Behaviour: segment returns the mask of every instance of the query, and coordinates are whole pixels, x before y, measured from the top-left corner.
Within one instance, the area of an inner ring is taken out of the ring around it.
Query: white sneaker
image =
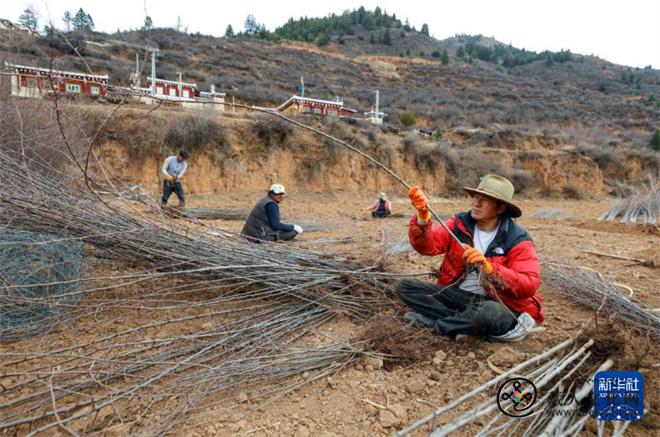
[[[490,339],[497,341],[515,342],[523,339],[536,327],[536,322],[528,313],[524,312],[518,316],[516,326],[504,334],[496,336],[489,336]]]

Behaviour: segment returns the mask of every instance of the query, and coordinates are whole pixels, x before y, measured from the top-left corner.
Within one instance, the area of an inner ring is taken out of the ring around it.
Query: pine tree
[[[224,36],[227,38],[231,38],[235,36],[233,28],[231,24],[229,24],[226,29]]]
[[[387,45],[392,45],[392,41],[389,28],[383,32],[382,42]]]
[[[322,46],[326,45],[330,42],[330,38],[326,33],[322,33],[320,34],[319,35],[317,41],[318,46]]]
[[[248,36],[254,36],[260,31],[260,27],[253,14],[248,14],[245,21],[244,26],[244,33]]]
[[[443,65],[447,65],[449,62],[449,58],[447,50],[443,50],[441,58],[441,61]]]
[[[657,128],[652,136],[649,146],[650,148],[656,151],[660,151],[660,128]]]
[[[429,28],[427,24],[425,23],[424,23],[421,29],[421,33],[424,35],[429,36]]]
[[[145,31],[149,31],[153,29],[153,24],[152,20],[150,16],[146,16],[144,21],[143,28]]]
[[[37,14],[33,8],[27,7],[19,17],[19,23],[25,27],[32,30],[36,30],[38,26],[38,19]]]
[[[73,17],[71,21],[74,30],[83,30],[87,29],[87,15],[84,10],[80,8]]]
[[[71,27],[72,17],[69,11],[65,11],[62,19],[65,25],[65,28],[67,32],[70,32],[71,31]]]
[[[90,14],[86,14],[86,30],[92,30],[95,26],[95,24]]]

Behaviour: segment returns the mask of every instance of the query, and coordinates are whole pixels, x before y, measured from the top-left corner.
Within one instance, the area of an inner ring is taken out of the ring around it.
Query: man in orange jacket
[[[514,189],[510,181],[498,175],[485,175],[476,189],[463,187],[472,198],[470,211],[454,215],[444,223],[461,242],[461,246],[443,226],[433,225],[426,195],[416,187],[410,190],[409,196],[418,213],[411,218],[409,225],[409,239],[414,249],[422,255],[433,256],[445,254],[437,284],[408,279],[400,281],[396,288],[398,296],[415,311],[404,314],[404,319],[419,326],[432,327],[438,335],[452,335],[464,334],[486,336],[500,340],[516,341],[522,339],[535,325],[543,322],[542,301],[538,291],[540,284],[540,267],[533,243],[528,233],[513,220],[523,213],[512,201]]]

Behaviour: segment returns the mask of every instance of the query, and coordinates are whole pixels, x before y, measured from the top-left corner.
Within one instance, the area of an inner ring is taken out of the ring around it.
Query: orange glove
[[[487,260],[483,254],[476,249],[472,247],[467,244],[463,244],[465,251],[463,254],[463,256],[468,264],[482,264],[484,271],[489,274],[493,272],[493,265]]]
[[[166,178],[168,182],[172,182],[174,181],[174,177],[172,175],[168,174],[167,173]]]
[[[184,175],[181,175],[177,177],[177,180],[182,181],[184,179]]]
[[[408,195],[412,204],[417,210],[417,217],[422,221],[429,221],[431,218],[431,213],[428,208],[428,199],[419,187],[414,187],[409,190]]]

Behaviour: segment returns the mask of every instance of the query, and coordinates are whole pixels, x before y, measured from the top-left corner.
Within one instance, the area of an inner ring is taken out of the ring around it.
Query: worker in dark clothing
[[[188,166],[187,161],[190,156],[189,152],[183,149],[176,155],[172,155],[165,159],[162,169],[163,179],[163,193],[161,201],[162,206],[166,207],[169,198],[174,191],[179,199],[179,205],[181,208],[185,207],[185,197],[182,182]]]
[[[378,199],[369,207],[365,208],[365,211],[371,211],[372,218],[382,218],[391,215],[392,209],[392,203],[387,197],[386,193],[381,192]]]
[[[267,195],[258,201],[252,210],[248,217],[241,233],[251,241],[284,241],[293,239],[304,231],[300,225],[281,223],[280,218],[279,204],[284,200],[285,192],[284,186],[280,184],[272,184]]]

